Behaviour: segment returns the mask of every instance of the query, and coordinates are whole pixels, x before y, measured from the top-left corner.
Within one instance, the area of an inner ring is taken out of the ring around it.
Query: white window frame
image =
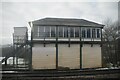
[[[45,31],[45,25],[44,27],[44,33]]]
[[[50,39],[51,37],[51,25],[50,27]]]
[[[40,29],[39,31],[40,27],[41,26],[37,26],[38,28],[37,37],[41,36],[40,35]]]
[[[63,28],[63,39],[64,37],[64,26]]]
[[[70,36],[70,27],[68,27],[68,39]]]
[[[97,28],[95,28],[95,32],[96,36],[95,38],[97,38]]]
[[[92,28],[90,28],[91,36],[92,39]]]
[[[87,35],[86,32],[86,28],[84,28],[85,32],[85,37],[84,37],[85,39]]]
[[[75,26],[74,28],[74,39],[75,37]]]
[[[56,25],[55,27],[55,38],[56,36]]]

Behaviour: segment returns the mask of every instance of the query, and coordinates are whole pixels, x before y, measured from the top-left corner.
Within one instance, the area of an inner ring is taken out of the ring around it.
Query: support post
[[[79,31],[80,37],[80,69],[82,69],[82,41],[81,40],[82,36],[81,31],[81,26],[80,29],[80,33]]]
[[[16,55],[16,67],[18,67],[18,55]]]
[[[68,28],[68,33],[69,43],[68,47],[70,47],[71,42],[70,41],[70,28]]]
[[[15,43],[14,39],[15,35],[14,37],[14,32],[13,34],[13,49],[15,52],[15,44],[14,41]],[[15,53],[13,53],[13,67],[15,65],[14,60],[15,62]]]
[[[102,27],[100,31],[101,31],[101,48],[102,46],[103,41],[102,37]]]
[[[15,66],[15,44],[13,44],[13,51],[14,49],[13,58],[13,66]]]
[[[29,69],[32,70],[32,52],[33,40],[32,42],[33,38],[33,34],[31,29],[31,36],[30,49],[29,60],[30,60],[29,63]]]
[[[44,39],[44,48],[46,46],[45,41],[45,36]]]
[[[56,69],[58,69],[58,26],[56,26]]]
[[[15,56],[13,56],[13,66],[15,65],[15,61],[14,63],[15,59]]]
[[[5,65],[7,65],[7,55],[5,58]]]
[[[103,63],[102,65],[103,61],[102,49],[103,40],[102,37],[102,27],[100,31],[101,31],[101,41],[100,45],[101,49],[101,64],[103,68]]]

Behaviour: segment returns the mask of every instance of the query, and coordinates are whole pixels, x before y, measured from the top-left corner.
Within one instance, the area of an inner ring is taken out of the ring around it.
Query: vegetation
[[[104,22],[105,26],[103,30],[103,44],[102,48],[103,62],[103,66],[106,67],[116,67],[120,66],[120,57],[118,56],[120,56],[119,52],[120,53],[119,49],[120,45],[119,44],[120,40],[120,36],[118,26],[118,21],[112,22],[112,20],[110,19],[108,19]]]

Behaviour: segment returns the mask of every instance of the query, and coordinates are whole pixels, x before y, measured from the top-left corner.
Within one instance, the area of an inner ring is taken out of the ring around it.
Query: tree
[[[103,41],[104,43],[102,47],[102,51],[103,55],[102,53],[103,57],[103,66],[107,66],[107,64],[113,64],[113,66],[118,66],[118,65],[120,62],[119,56],[120,56],[117,50],[118,50],[118,39],[120,35],[119,36],[118,27],[118,21],[112,22],[112,20],[110,19],[106,19],[108,20],[104,21],[105,26],[103,30]]]

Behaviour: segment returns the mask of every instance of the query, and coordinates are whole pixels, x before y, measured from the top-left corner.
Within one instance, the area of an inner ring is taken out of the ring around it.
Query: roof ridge
[[[50,17],[46,17],[41,19],[71,19],[78,20],[82,20],[78,18],[62,18]]]

